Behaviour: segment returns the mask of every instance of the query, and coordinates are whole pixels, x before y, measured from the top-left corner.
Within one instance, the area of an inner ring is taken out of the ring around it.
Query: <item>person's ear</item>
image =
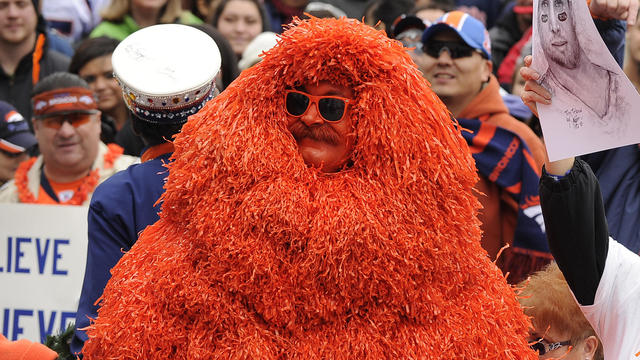
[[[492,73],[493,64],[491,60],[484,60],[482,76],[482,80],[483,78],[487,84],[490,80],[490,77]]]
[[[39,130],[39,124],[35,117],[33,117],[31,118],[32,128],[33,130],[37,137],[37,133]]]
[[[598,347],[599,343],[599,341],[597,337],[592,335],[587,338],[583,341],[584,345],[583,346],[583,350],[587,359],[593,359]]]

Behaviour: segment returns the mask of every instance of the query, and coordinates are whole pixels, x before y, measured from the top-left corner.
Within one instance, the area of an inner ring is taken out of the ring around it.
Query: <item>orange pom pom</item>
[[[85,346],[85,360],[117,357],[122,359],[319,358],[537,359],[525,340],[530,323],[518,305],[515,294],[480,245],[480,230],[476,215],[479,204],[471,191],[478,178],[467,146],[445,106],[431,90],[400,43],[353,19],[312,19],[299,22],[284,32],[278,45],[267,52],[263,61],[243,73],[233,84],[190,119],[174,142],[176,150],[167,183],[161,220],[145,230],[136,244],[114,269],[104,293],[98,319],[87,331],[89,339]],[[285,89],[325,80],[352,88],[356,98],[350,113],[355,119],[357,140],[350,169],[327,175],[305,165],[287,125],[283,95]]]

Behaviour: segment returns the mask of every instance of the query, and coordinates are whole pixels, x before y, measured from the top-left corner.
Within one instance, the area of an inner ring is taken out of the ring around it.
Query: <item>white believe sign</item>
[[[3,335],[10,340],[25,338],[33,341],[44,342],[48,334],[56,334],[74,322],[84,275],[87,249],[87,207],[73,206],[13,204],[0,204],[0,285],[0,329]]]

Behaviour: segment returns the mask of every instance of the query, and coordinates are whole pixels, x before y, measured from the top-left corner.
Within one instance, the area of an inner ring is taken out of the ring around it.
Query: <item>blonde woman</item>
[[[110,5],[106,7],[101,14],[103,21],[91,32],[90,37],[107,36],[118,40],[122,40],[132,33],[141,28],[162,23],[200,24],[203,22],[190,12],[182,9],[181,0],[111,0]]]

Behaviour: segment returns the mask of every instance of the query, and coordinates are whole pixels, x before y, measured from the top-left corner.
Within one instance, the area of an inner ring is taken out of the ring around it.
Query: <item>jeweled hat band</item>
[[[197,107],[198,109],[202,108],[203,103],[211,99],[210,95],[215,87],[214,81],[198,88],[169,96],[157,96],[145,94],[136,91],[130,87],[116,75],[116,79],[122,89],[125,101],[129,109],[144,120],[152,122],[177,123],[186,121],[185,110]]]
[[[188,117],[196,113],[210,100],[215,96],[216,90],[215,85],[213,82],[201,90],[196,90],[191,94],[181,95],[180,97],[174,96],[169,98],[165,97],[147,97],[145,96],[139,97],[130,91],[123,93],[128,107],[137,117],[145,121],[154,123],[175,124],[186,122]],[[147,101],[150,105],[143,105],[134,99],[142,99]],[[121,84],[124,90],[126,88]]]
[[[78,112],[87,113],[94,113],[98,108],[91,90],[81,87],[70,87],[53,90],[41,93],[33,97],[33,104],[34,116],[39,117],[64,113]]]

